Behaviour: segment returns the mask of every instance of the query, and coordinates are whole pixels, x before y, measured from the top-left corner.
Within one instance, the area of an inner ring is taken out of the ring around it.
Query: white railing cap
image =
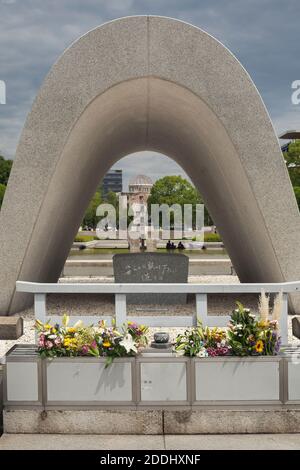
[[[274,293],[279,292],[288,293],[300,291],[300,281],[296,281],[280,283],[252,283],[230,284],[205,284],[183,283],[150,283],[146,284],[142,283],[69,283],[65,284],[61,283],[43,283],[20,281],[16,281],[16,290],[19,292],[24,292],[36,294],[59,293],[104,293],[119,294],[142,293],[183,293],[198,294],[221,293],[260,293],[263,289],[269,293]]]

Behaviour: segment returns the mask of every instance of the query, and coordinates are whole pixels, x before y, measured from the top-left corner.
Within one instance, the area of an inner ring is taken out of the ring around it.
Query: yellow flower
[[[46,330],[50,330],[52,328],[50,324],[45,324],[44,327]]]
[[[109,341],[105,341],[104,343],[103,341],[103,347],[106,347],[107,348],[111,346],[111,343]]]
[[[256,352],[260,353],[263,352],[264,346],[264,344],[262,340],[258,340],[255,345],[255,348]]]
[[[68,333],[75,333],[76,332],[76,328],[72,327],[68,327],[70,328],[67,328]]]
[[[53,327],[51,330],[51,333],[54,334],[57,332],[56,328]]]
[[[66,337],[63,343],[66,349],[76,349],[77,347],[77,339],[75,338]]]
[[[261,328],[266,328],[269,324],[269,322],[268,321],[264,321],[262,320],[258,322],[258,326]]]

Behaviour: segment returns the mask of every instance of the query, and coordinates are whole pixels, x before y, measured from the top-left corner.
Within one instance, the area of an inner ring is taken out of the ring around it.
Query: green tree
[[[82,224],[84,226],[95,228],[99,219],[100,218],[96,216],[96,212],[97,208],[101,203],[102,202],[100,193],[96,192],[92,198],[89,204],[84,217]]]
[[[12,160],[7,160],[2,156],[0,156],[0,184],[7,185],[8,180],[10,173],[12,165]]]
[[[197,189],[188,181],[180,176],[166,176],[161,178],[155,182],[151,189],[151,192],[148,201],[149,204],[162,204],[164,203],[170,205],[175,204],[179,204],[182,206],[185,204],[194,204],[201,203],[202,199]]]
[[[283,153],[283,156],[285,160],[290,177],[293,186],[300,187],[300,140],[295,140],[295,142],[290,143],[288,151]]]
[[[294,189],[294,191],[296,198],[299,210],[300,210],[300,186],[295,186]]]
[[[184,204],[193,204],[193,221],[195,221],[196,204],[201,204],[202,200],[201,196],[197,189],[188,181],[180,176],[165,176],[155,182],[151,189],[150,195],[148,199],[148,210],[150,215],[151,209],[151,204],[166,204],[171,207],[174,204],[179,204],[183,208]],[[171,215],[170,222],[173,223],[174,219],[172,212]]]
[[[1,208],[5,192],[6,188],[6,186],[5,185],[0,183],[0,208]]]
[[[109,203],[110,204],[115,208],[116,214],[116,222],[117,228],[119,225],[119,219],[118,221],[119,213],[119,198],[118,194],[112,191],[109,191],[106,197],[105,202]]]
[[[106,202],[112,205],[117,209],[118,207],[119,201],[118,196],[115,192],[111,191],[109,191],[105,199],[105,203]]]

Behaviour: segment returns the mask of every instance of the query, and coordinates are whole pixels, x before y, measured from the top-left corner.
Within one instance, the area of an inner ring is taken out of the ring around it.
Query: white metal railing
[[[208,315],[207,294],[236,294],[238,299],[238,294],[251,293],[260,294],[263,289],[266,293],[283,293],[283,303],[280,324],[281,335],[283,344],[288,344],[288,293],[300,291],[300,281],[283,283],[235,284],[195,284],[187,283],[177,284],[155,283],[151,284],[87,283],[70,283],[66,284],[17,281],[15,289],[19,292],[33,293],[34,297],[34,305],[35,317],[45,323],[49,317],[47,313],[46,300],[47,294],[102,293],[115,295],[115,315],[89,316],[70,316],[71,324],[79,318],[89,324],[94,323],[100,319],[105,319],[109,325],[114,317],[119,327],[127,321],[134,321],[152,327],[187,327],[197,325],[197,319],[202,321],[203,325],[212,327],[214,326],[225,327],[231,317],[224,315]],[[177,293],[196,294],[196,312],[192,315],[157,315],[137,316],[127,315],[126,294],[165,293]],[[61,316],[51,314],[51,320],[60,323]]]

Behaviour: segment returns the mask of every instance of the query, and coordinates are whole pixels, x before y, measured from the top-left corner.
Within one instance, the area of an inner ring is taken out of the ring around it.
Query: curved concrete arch
[[[244,282],[278,282],[300,278],[299,212],[274,130],[261,98],[250,77],[238,61],[220,42],[201,30],[183,22],[167,18],[142,16],[124,18],[105,24],[86,34],[67,49],[49,73],[28,115],[20,141],[0,216],[0,248],[1,272],[0,313],[5,314],[23,309],[32,299],[14,292],[16,279],[46,282],[57,281],[87,204],[101,178],[113,163],[129,153],[147,149],[167,154],[181,165],[199,188],[220,231],[240,279]]]

